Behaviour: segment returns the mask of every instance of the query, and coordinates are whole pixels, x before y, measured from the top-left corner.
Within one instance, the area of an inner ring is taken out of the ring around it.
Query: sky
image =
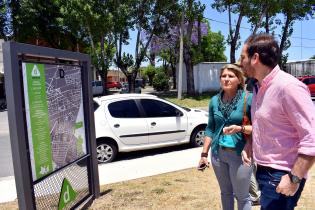
[[[315,19],[309,19],[311,20],[296,21],[293,26],[293,32],[290,38],[291,42],[291,47],[283,53],[289,53],[288,61],[306,60],[315,55]],[[220,13],[213,9],[212,9],[211,5],[213,1],[211,0],[201,0],[201,3],[205,4],[206,8],[204,12],[204,18],[208,19],[212,32],[220,32],[224,36],[226,41],[228,35],[228,12]],[[241,46],[236,52],[236,59],[240,57],[241,48],[244,42],[251,33],[250,28],[250,24],[247,23],[247,19],[243,18],[241,25],[240,33],[241,37]],[[135,44],[136,36],[136,32],[131,32],[131,37],[130,44],[123,48],[125,52],[130,53],[134,56]],[[229,63],[230,45],[226,44],[225,54]],[[278,26],[275,31],[276,34],[281,34],[281,26]],[[232,23],[235,23],[237,16],[232,16]],[[279,43],[280,43],[279,37],[276,37]],[[279,15],[278,17],[283,19],[283,17]],[[145,67],[148,63],[144,63]]]
[[[309,19],[311,20],[296,21],[293,26],[293,32],[290,38],[291,42],[291,47],[284,52],[289,54],[288,61],[303,60],[308,59],[314,55],[315,55],[315,19]],[[206,5],[206,9],[204,13],[204,17],[210,19],[210,23],[211,31],[216,32],[221,31],[225,38],[229,37],[228,36],[228,12],[219,13],[214,9],[212,9],[211,4],[214,1],[206,0],[201,0],[202,3]],[[245,43],[244,42],[251,33],[250,28],[250,24],[247,23],[247,19],[243,19],[241,25],[240,33],[241,37],[241,44]],[[225,55],[229,58],[229,45],[226,45]],[[281,26],[275,29],[276,34],[281,34]],[[236,53],[236,59],[240,56],[241,46]],[[236,16],[234,16],[234,21],[232,20],[233,23],[236,22]],[[283,18],[283,17],[279,15],[279,18]],[[278,37],[278,43],[280,40]]]

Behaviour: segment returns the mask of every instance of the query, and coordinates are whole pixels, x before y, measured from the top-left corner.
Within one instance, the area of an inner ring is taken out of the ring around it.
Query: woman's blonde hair
[[[225,65],[221,68],[220,77],[221,78],[223,71],[223,70],[227,69],[233,72],[239,80],[240,82],[238,89],[244,89],[245,83],[244,74],[241,67],[239,63],[235,63],[231,64],[227,64]]]

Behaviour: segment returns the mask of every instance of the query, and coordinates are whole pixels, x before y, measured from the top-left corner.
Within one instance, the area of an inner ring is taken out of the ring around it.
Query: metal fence
[[[315,59],[311,59],[309,60],[299,61],[293,62],[289,62],[285,64],[285,70],[289,73],[294,76],[312,75],[315,75]]]

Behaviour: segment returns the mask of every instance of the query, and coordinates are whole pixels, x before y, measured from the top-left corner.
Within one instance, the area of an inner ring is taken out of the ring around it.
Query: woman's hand
[[[207,167],[209,167],[209,163],[207,158],[205,157],[201,157],[201,158],[198,165],[197,169],[202,171]]]
[[[242,127],[237,125],[231,125],[227,127],[224,127],[223,129],[223,133],[226,134],[232,134],[236,133],[241,132]]]

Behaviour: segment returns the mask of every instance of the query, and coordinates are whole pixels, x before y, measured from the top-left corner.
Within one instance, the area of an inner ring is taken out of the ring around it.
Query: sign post
[[[3,46],[8,110],[8,114],[13,161],[19,206],[20,209],[54,209],[57,205],[59,209],[67,209],[82,208],[90,204],[99,194],[99,184],[96,154],[96,147],[92,104],[90,58],[84,54],[11,42],[5,42]]]

